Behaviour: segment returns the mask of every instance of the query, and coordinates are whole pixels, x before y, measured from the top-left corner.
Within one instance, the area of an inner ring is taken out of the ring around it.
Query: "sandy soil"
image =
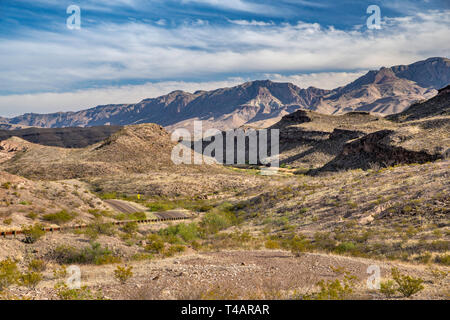
[[[298,258],[285,251],[254,250],[256,251],[189,252],[185,255],[167,259],[136,262],[127,265],[133,267],[133,276],[126,285],[121,285],[114,277],[114,271],[117,265],[97,266],[81,266],[82,278],[82,285],[87,286],[94,291],[101,290],[107,299],[197,299],[205,296],[213,299],[262,298],[272,299],[293,297],[306,293],[317,291],[316,283],[320,280],[342,279],[342,270],[349,271],[358,278],[355,292],[351,299],[379,299],[384,298],[379,292],[367,289],[367,280],[369,276],[366,269],[371,265],[378,265],[381,270],[381,278],[390,278],[390,269],[395,265],[400,271],[425,280],[425,289],[413,299],[448,299],[449,279],[437,280],[426,266],[378,261],[366,259],[315,253],[307,253]],[[45,275],[45,280],[41,282],[35,290],[20,288],[12,288],[11,292],[18,295],[24,295],[36,299],[51,299],[56,298],[54,287],[56,281],[49,270]],[[450,268],[439,267],[448,272]]]

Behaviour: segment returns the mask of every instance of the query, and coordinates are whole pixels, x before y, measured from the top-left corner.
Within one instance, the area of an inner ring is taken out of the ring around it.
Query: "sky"
[[[0,0],[0,116],[9,117],[28,112],[41,113],[78,110],[109,103],[134,103],[146,98],[156,97],[179,89],[191,92],[233,86],[250,80],[265,79],[293,83],[303,88],[311,86],[330,89],[347,84],[370,70],[392,65],[407,64],[431,57],[450,57],[450,0],[340,0],[275,0],[13,0]],[[380,7],[381,24],[379,29],[368,28],[367,21],[372,14],[366,11],[371,4]],[[67,20],[73,13],[66,10],[71,4],[80,7],[80,29],[68,28]]]

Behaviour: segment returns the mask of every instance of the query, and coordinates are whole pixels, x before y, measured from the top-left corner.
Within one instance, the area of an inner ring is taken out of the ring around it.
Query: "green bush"
[[[225,216],[217,213],[210,212],[205,215],[205,216],[201,222],[201,225],[204,230],[206,234],[214,234],[218,232],[231,226],[232,225],[229,219]]]
[[[26,217],[30,219],[35,220],[38,216],[39,215],[34,212],[31,212],[27,214]]]
[[[10,189],[12,184],[10,183],[12,182],[6,182],[4,183],[0,186],[4,189]]]
[[[60,246],[55,249],[54,254],[56,260],[61,263],[68,264],[93,264],[100,265],[112,263],[120,262],[120,258],[114,256],[113,252],[106,248],[102,248],[99,243],[93,243],[89,246],[81,249],[79,249],[69,246]]]
[[[129,215],[129,217],[130,220],[146,220],[147,218],[147,217],[146,213],[142,212],[136,212]]]
[[[328,251],[331,251],[335,249],[336,245],[336,240],[335,240],[331,237],[330,233],[326,233],[316,232],[314,236],[314,246],[320,249],[324,249]]]
[[[179,223],[181,224],[173,225],[159,231],[159,234],[164,237],[175,236],[180,237],[183,241],[188,242],[190,242],[194,240],[199,238],[199,229],[197,224],[195,223],[186,224],[184,223]]]
[[[288,239],[287,246],[291,252],[292,253],[297,257],[301,256],[301,254],[307,251],[310,246],[310,244],[308,240],[303,236],[296,236],[289,240]]]
[[[82,287],[79,289],[70,289],[65,283],[61,282],[60,282],[55,285],[55,289],[60,300],[102,300],[104,299],[103,295],[100,291],[94,294],[86,286]]]
[[[18,279],[20,275],[16,262],[9,258],[8,259],[1,261],[0,262],[0,292],[4,290],[4,289],[17,282]]]
[[[182,245],[172,245],[164,252],[164,256],[169,257],[171,257],[178,253],[181,253],[185,251],[186,247]]]
[[[160,212],[167,211],[175,209],[175,205],[173,203],[163,202],[156,202],[148,204],[147,203],[147,207],[153,212]]]
[[[275,249],[279,249],[280,247],[280,243],[277,241],[269,239],[265,243],[265,248],[273,250]]]
[[[37,272],[33,272],[31,271],[20,275],[19,281],[21,285],[26,286],[30,288],[35,288],[43,278],[41,273]]]
[[[161,253],[164,251],[165,245],[161,238],[157,235],[151,235],[146,239],[148,240],[148,244],[146,245],[145,250],[150,252],[153,253]]]
[[[45,261],[40,259],[34,259],[28,263],[28,270],[34,272],[41,272],[45,271],[47,266]]]
[[[29,243],[34,243],[39,240],[39,239],[45,235],[45,231],[43,230],[43,226],[39,224],[36,224],[32,226],[29,226],[23,230],[23,235],[24,233],[25,238],[24,242]]]
[[[114,270],[114,275],[117,280],[122,284],[124,284],[133,276],[133,272],[132,271],[133,267],[132,266],[128,267],[124,266],[125,267],[119,266],[118,265],[115,271]]]
[[[351,252],[355,250],[356,249],[356,245],[352,242],[342,242],[344,243],[340,243],[335,249],[336,252],[338,253],[342,253]]]
[[[442,254],[444,255],[439,255],[435,257],[435,262],[441,264],[448,266],[450,266],[450,255],[446,254]]]
[[[139,227],[137,223],[138,222],[128,222],[122,227],[122,231],[126,233],[131,235],[136,233],[138,231]]]
[[[391,272],[392,276],[392,277],[397,284],[398,286],[397,291],[401,293],[404,297],[410,297],[424,289],[423,285],[422,285],[424,281],[420,278],[415,278],[408,275],[402,275],[397,268],[392,268]]]
[[[92,240],[96,240],[99,236],[100,235],[106,235],[111,236],[115,235],[116,231],[116,229],[114,225],[110,223],[105,223],[101,221],[98,220],[88,226],[87,227],[83,232],[84,234]]]
[[[103,193],[98,196],[102,199],[105,200],[117,199],[117,195],[114,191],[113,193]]]
[[[331,280],[326,281],[322,280],[317,284],[320,288],[320,292],[310,295],[305,295],[303,298],[306,300],[343,300],[349,298],[354,291],[356,277],[347,272],[345,275],[343,280],[341,281],[337,279],[333,281]]]
[[[392,297],[396,292],[397,291],[395,283],[393,280],[386,280],[388,281],[381,282],[380,285],[380,292],[388,298]]]
[[[48,214],[47,214],[43,216],[43,219],[47,221],[59,224],[68,222],[72,220],[76,217],[76,214],[74,213],[70,213],[65,210],[62,210],[56,213]]]
[[[236,208],[231,204],[226,202],[206,213],[200,224],[200,226],[205,234],[215,234],[221,230],[225,229],[233,225],[237,225],[241,222],[241,218],[234,211]]]

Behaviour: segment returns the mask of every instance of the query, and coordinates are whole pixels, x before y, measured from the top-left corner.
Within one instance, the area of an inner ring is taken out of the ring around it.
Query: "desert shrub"
[[[409,297],[419,292],[424,289],[423,285],[422,285],[424,281],[420,278],[415,278],[408,275],[402,275],[398,269],[396,268],[392,268],[391,272],[393,280],[395,281],[398,286],[397,291],[401,293],[404,297]]]
[[[61,210],[61,211],[55,213],[47,214],[43,216],[43,219],[47,221],[59,224],[68,222],[72,220],[76,217],[76,214],[74,213],[70,213],[65,210]]]
[[[43,278],[41,273],[37,272],[30,271],[20,275],[19,280],[20,284],[27,287],[31,288],[35,288]]]
[[[67,267],[64,265],[63,265],[58,268],[55,268],[53,271],[54,278],[57,279],[66,278],[68,273],[67,272]]]
[[[131,220],[146,220],[147,218],[147,217],[146,213],[142,212],[136,212],[131,214],[130,214],[128,218]]]
[[[385,296],[388,298],[392,297],[396,292],[397,291],[395,283],[393,280],[388,280],[386,281],[382,281],[380,284],[380,292]]]
[[[94,293],[85,286],[84,286],[79,289],[70,289],[64,282],[60,282],[55,285],[55,289],[60,300],[103,300],[104,297],[101,291]]]
[[[39,224],[34,224],[36,225],[30,226],[28,227],[23,230],[23,233],[25,237],[24,242],[27,243],[34,243],[40,239],[41,237],[45,235],[45,231],[43,230],[43,226]]]
[[[117,198],[117,194],[114,192],[110,193],[103,193],[99,195],[100,198],[104,200],[118,199]]]
[[[182,208],[193,211],[206,212],[211,210],[215,207],[207,200],[191,199],[183,199],[181,200],[164,200],[154,201],[145,205],[153,212],[158,212],[172,210],[178,208]]]
[[[119,213],[115,215],[114,218],[115,219],[121,221],[126,220],[128,218],[126,214],[122,213]]]
[[[166,228],[159,231],[159,234],[164,237],[168,237],[173,236],[180,237],[183,241],[188,242],[192,241],[198,238],[199,238],[199,229],[197,224],[195,223],[185,224],[186,223],[181,223],[176,225],[170,226]]]
[[[114,271],[114,275],[117,280],[122,284],[124,284],[133,276],[133,272],[132,271],[133,267],[132,266],[128,267],[124,266],[117,266],[116,270]]]
[[[100,265],[112,263],[120,262],[120,258],[116,257],[111,250],[106,248],[102,248],[99,243],[91,243],[91,246],[86,247],[79,249],[69,246],[61,246],[57,247],[54,251],[54,256],[57,261],[61,263],[68,264],[93,264]]]
[[[335,249],[335,251],[338,253],[342,253],[351,252],[355,250],[356,249],[356,245],[352,242],[341,242]]]
[[[105,223],[101,221],[98,220],[88,226],[87,227],[83,232],[86,236],[92,240],[96,240],[99,236],[100,235],[106,235],[111,236],[115,235],[116,231],[116,229],[114,225],[110,223]]]
[[[7,225],[11,225],[12,221],[13,221],[12,218],[8,218],[3,220],[3,224]]]
[[[233,225],[239,224],[242,218],[235,212],[235,208],[232,204],[228,203],[224,203],[220,205],[207,213],[206,213],[200,224],[201,229],[205,235],[210,234],[215,234],[221,230],[225,229]]]
[[[354,291],[356,277],[347,272],[346,273],[343,280],[341,282],[339,279],[326,281],[322,280],[316,284],[320,287],[320,292],[312,294],[303,296],[304,300],[343,300],[348,298]]]
[[[448,266],[450,265],[450,255],[446,254],[442,254],[444,255],[439,255],[435,257],[435,262],[441,264]]]
[[[17,265],[17,263],[13,260],[9,258],[8,259],[1,261],[0,262],[0,292],[4,290],[4,289],[17,282],[18,279],[20,275]]]
[[[153,253],[161,253],[164,251],[165,245],[163,240],[157,235],[150,235],[147,239],[148,242],[145,248],[146,251]]]
[[[225,216],[217,213],[210,212],[206,214],[201,223],[201,225],[206,234],[214,234],[218,232],[231,226],[232,225],[229,219]]]
[[[26,217],[30,219],[35,220],[38,216],[39,215],[34,212],[31,212],[27,214]]]
[[[202,248],[202,244],[199,242],[195,240],[190,243],[193,249],[198,251],[199,250]]]
[[[128,222],[122,227],[122,231],[126,233],[131,235],[136,233],[137,232],[139,228],[137,223],[135,222]]]
[[[170,210],[175,209],[176,206],[173,203],[169,202],[153,202],[155,203],[150,203],[146,205],[152,212],[161,212]]]
[[[430,267],[430,271],[435,280],[435,281],[439,282],[447,278],[448,272],[446,271],[440,270],[436,268],[437,269],[434,269]]]
[[[280,243],[277,241],[269,239],[265,243],[265,248],[273,250],[275,249],[279,249],[280,247]]]
[[[12,182],[6,182],[4,183],[0,186],[4,189],[10,189],[12,184],[10,183]]]
[[[215,284],[208,289],[204,292],[200,293],[198,298],[196,297],[199,300],[212,300],[210,301],[219,300],[238,300],[239,296],[238,292],[237,292],[236,288],[232,288],[228,286],[224,285],[219,285]]]
[[[175,255],[176,254],[181,253],[185,251],[186,247],[182,245],[173,245],[168,248],[168,249],[164,251],[164,256],[169,257],[171,257]]]
[[[45,271],[47,266],[45,261],[40,259],[34,259],[30,261],[28,265],[28,270],[34,272],[41,272]]]
[[[293,254],[297,257],[301,256],[300,255],[308,250],[310,246],[310,243],[304,236],[300,235],[301,236],[295,235],[292,239],[288,240],[286,244],[285,245],[291,252]]]
[[[314,235],[314,246],[320,249],[324,249],[329,251],[333,250],[336,246],[336,241],[331,237],[330,233],[326,233],[316,232]]]
[[[144,253],[135,253],[131,258],[131,260],[139,261],[150,260],[154,258],[152,254]]]
[[[428,252],[428,253],[423,254],[417,257],[416,256],[416,260],[422,263],[426,263],[425,264],[430,262],[432,258],[432,254]]]

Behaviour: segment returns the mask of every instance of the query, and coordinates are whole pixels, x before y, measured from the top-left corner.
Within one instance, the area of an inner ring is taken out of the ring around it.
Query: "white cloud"
[[[275,13],[281,11],[279,10],[274,11],[275,7],[270,6],[266,5],[251,3],[246,1],[240,0],[181,0],[182,3],[195,3],[232,10],[239,11],[257,13],[264,13],[266,14],[271,12]]]
[[[274,80],[282,80],[282,73],[313,73],[318,75],[283,77],[304,86],[303,82],[325,88],[344,84],[345,79],[353,77],[354,70],[365,70],[398,64],[407,64],[432,56],[448,56],[450,45],[448,38],[450,31],[450,11],[432,11],[405,18],[385,18],[382,30],[369,31],[365,29],[345,31],[308,23],[273,25],[259,28],[249,25],[184,24],[174,28],[162,28],[153,24],[128,23],[124,25],[102,24],[94,28],[83,28],[76,32],[54,33],[30,30],[26,39],[3,39],[0,43],[0,81],[4,92],[28,92],[32,91],[51,92],[72,91],[76,88],[90,87],[103,81],[111,81],[122,83],[132,80],[159,81],[195,78],[216,79],[224,74],[272,74]],[[87,107],[102,103],[132,102],[152,96],[152,90],[144,95],[136,94],[133,87],[125,87],[134,94],[125,94],[121,87],[113,94],[110,88],[97,91],[86,90],[76,93],[1,97],[0,114],[15,112],[15,108],[30,108],[34,106],[35,111],[47,112],[46,106],[53,111],[62,109]],[[347,71],[351,73],[325,73],[331,70]],[[163,95],[169,91],[165,89],[158,92]],[[92,92],[98,93],[98,100]]]
[[[228,19],[229,22],[234,24],[246,26],[271,26],[275,24],[272,22],[268,22],[252,20],[251,21],[243,20],[232,20]]]
[[[326,72],[305,74],[293,75],[288,75],[288,76],[277,74],[265,74],[264,77],[273,81],[282,82],[290,82],[302,88],[306,88],[311,86],[323,89],[334,89],[338,87],[346,85],[367,73],[367,71],[360,71],[358,72]]]

